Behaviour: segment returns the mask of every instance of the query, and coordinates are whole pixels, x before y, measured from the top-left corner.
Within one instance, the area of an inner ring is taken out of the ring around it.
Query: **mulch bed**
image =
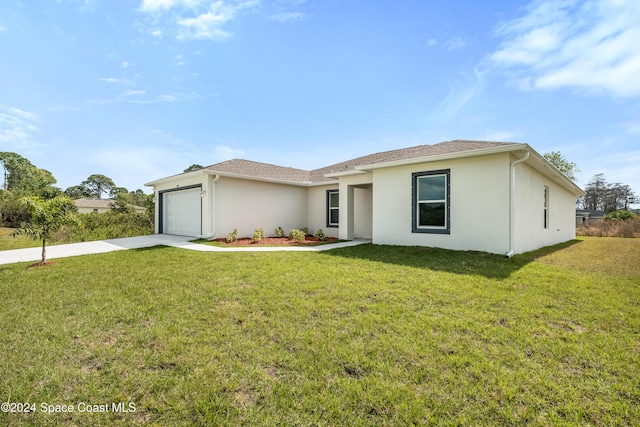
[[[224,244],[226,246],[291,246],[298,246],[311,245],[321,243],[332,243],[338,241],[338,238],[327,237],[323,242],[312,236],[306,236],[304,242],[296,242],[286,237],[281,238],[275,237],[268,237],[261,239],[259,243],[254,243],[251,238],[240,238],[228,244],[225,238],[221,238],[213,239],[212,241]]]
[[[26,268],[30,268],[46,266],[55,265],[55,262],[47,261],[45,262],[38,262],[30,265]]]

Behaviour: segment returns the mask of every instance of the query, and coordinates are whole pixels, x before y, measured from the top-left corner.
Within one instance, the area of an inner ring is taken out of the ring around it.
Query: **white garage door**
[[[187,236],[199,236],[201,233],[201,192],[200,188],[192,188],[183,190],[167,192],[163,194],[163,233],[167,234]]]

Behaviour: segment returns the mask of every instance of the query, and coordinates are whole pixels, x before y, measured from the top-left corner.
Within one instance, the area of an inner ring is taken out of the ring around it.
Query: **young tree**
[[[576,179],[576,174],[581,172],[576,163],[567,161],[562,154],[558,151],[554,151],[552,152],[543,154],[543,157],[551,163],[561,172],[566,176],[573,181],[577,180]]]
[[[32,237],[33,239],[42,241],[42,252],[41,261],[44,265],[46,261],[46,243],[61,226],[67,224],[77,224],[78,221],[74,214],[76,209],[73,199],[66,196],[59,196],[48,200],[44,200],[38,197],[30,196],[22,199],[22,203],[25,205],[31,216],[31,222],[22,226],[14,231],[11,236],[24,235]]]

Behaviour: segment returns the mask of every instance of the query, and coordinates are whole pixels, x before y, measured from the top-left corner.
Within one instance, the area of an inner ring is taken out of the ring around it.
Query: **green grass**
[[[0,425],[304,425],[330,426],[347,425],[636,425],[640,422],[640,280],[637,263],[640,240],[588,238],[508,259],[494,255],[423,248],[366,245],[323,252],[201,253],[165,247],[59,259],[54,266],[28,269],[26,264],[0,266],[0,401],[38,403],[38,412],[31,414],[0,414]],[[136,413],[46,414],[39,412],[41,402],[56,404],[134,402]]]
[[[0,250],[8,250],[25,248],[34,247],[41,247],[41,242],[26,236],[20,236],[12,237],[11,234],[15,229],[0,227]]]
[[[250,247],[270,247],[293,246],[321,246],[325,245],[339,243],[347,241],[345,240],[341,240],[317,241],[310,243],[287,243],[289,242],[288,238],[285,242],[278,244],[266,244],[262,242],[256,243],[251,243],[247,245],[237,245],[229,244],[225,242],[214,241],[206,239],[195,239],[190,242],[212,246],[227,248]]]

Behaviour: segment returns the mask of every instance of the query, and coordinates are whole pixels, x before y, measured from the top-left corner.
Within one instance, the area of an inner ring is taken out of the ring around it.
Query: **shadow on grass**
[[[583,242],[579,240],[572,240],[559,244],[546,247],[510,258],[500,255],[474,251],[458,251],[429,247],[378,245],[368,244],[345,248],[331,250],[323,253],[327,255],[407,266],[464,275],[479,275],[492,279],[503,279],[539,258]]]

